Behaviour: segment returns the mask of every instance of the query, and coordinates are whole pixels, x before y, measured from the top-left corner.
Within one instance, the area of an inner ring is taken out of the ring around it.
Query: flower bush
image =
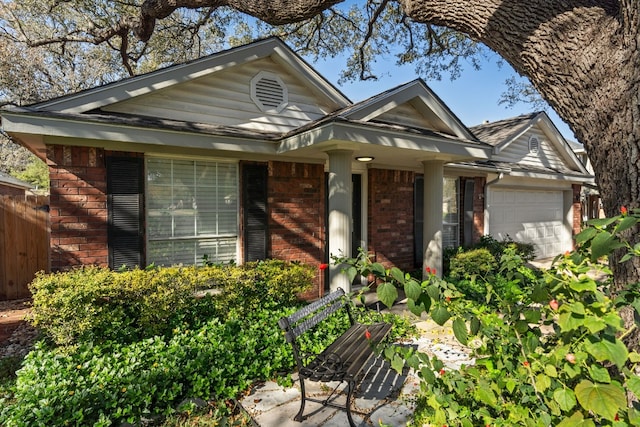
[[[409,365],[421,376],[421,396],[415,418],[415,425],[477,426],[613,426],[640,425],[640,412],[633,403],[640,397],[640,378],[637,373],[640,354],[627,349],[622,339],[637,326],[625,326],[620,316],[621,307],[631,306],[637,317],[640,300],[637,283],[630,284],[615,295],[608,293],[611,271],[600,260],[616,249],[627,250],[623,263],[640,255],[640,245],[632,246],[620,236],[640,223],[640,212],[622,211],[620,216],[590,222],[590,226],[577,236],[578,249],[556,259],[553,267],[528,286],[521,286],[522,294],[497,293],[488,286],[486,300],[495,301],[495,308],[470,302],[450,283],[432,276],[421,282],[395,268],[387,270],[363,257],[350,261],[350,274],[371,273],[379,279],[378,296],[388,306],[398,297],[396,287],[403,287],[408,299],[408,307],[417,314],[426,311],[440,326],[450,320],[456,339],[473,349],[476,363],[457,370],[445,370],[441,360],[409,349],[389,348],[384,352],[397,370]],[[517,261],[507,253],[501,260],[501,270],[507,272]],[[512,273],[511,280],[529,280]]]

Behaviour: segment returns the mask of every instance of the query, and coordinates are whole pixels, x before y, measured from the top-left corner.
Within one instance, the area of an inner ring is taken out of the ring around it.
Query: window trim
[[[235,250],[232,258],[237,261],[240,255],[239,244],[239,239],[241,238],[240,227],[240,214],[241,206],[239,185],[240,185],[239,173],[240,169],[240,162],[236,160],[213,158],[204,158],[196,156],[180,156],[178,157],[166,155],[145,155],[144,160],[144,227],[145,231],[144,248],[148,258],[150,258],[149,247],[151,242],[166,241],[172,241],[176,242],[183,241],[211,240],[215,239],[222,240],[234,238],[235,242]],[[235,233],[209,234],[200,234],[193,236],[177,236],[151,237],[149,231],[149,215],[152,210],[148,207],[152,200],[149,196],[149,183],[147,177],[149,170],[148,163],[150,160],[177,161],[186,161],[221,164],[235,165],[235,198],[237,205],[235,221],[236,225]],[[153,262],[153,260],[147,259],[147,262]]]

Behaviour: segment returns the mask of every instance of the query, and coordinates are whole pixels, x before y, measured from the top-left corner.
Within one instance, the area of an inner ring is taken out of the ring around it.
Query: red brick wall
[[[73,266],[87,264],[108,265],[106,171],[103,150],[98,148],[53,145],[47,147],[47,162],[50,173],[50,218],[51,230],[50,239],[52,271],[68,269]]]
[[[368,248],[370,253],[374,254],[376,261],[380,262],[387,266],[393,265],[401,269],[410,270],[415,268],[413,251],[414,245],[414,188],[415,172],[378,169],[368,169],[368,189],[369,193],[368,208]]]
[[[572,202],[573,212],[573,218],[572,231],[574,236],[581,231],[582,223],[582,215],[581,192],[581,185],[577,184],[572,184],[573,196]]]
[[[325,247],[325,202],[324,165],[280,162],[270,162],[268,177],[268,201],[269,223],[269,254],[271,258],[317,265],[328,261],[324,259]],[[324,281],[323,272],[318,271],[315,287],[302,297],[310,299],[315,298],[321,295],[324,288]]]

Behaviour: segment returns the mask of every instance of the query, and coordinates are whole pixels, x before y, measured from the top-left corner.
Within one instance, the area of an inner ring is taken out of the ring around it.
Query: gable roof
[[[423,160],[461,161],[489,158],[491,147],[476,138],[422,80],[415,80],[354,104],[278,38],[269,38],[199,59],[25,107],[9,107],[2,112],[2,127],[12,136],[41,156],[46,156],[45,144],[56,144],[95,146],[113,150],[185,155],[190,151],[197,154],[220,155],[236,158],[271,159],[283,156],[298,160],[325,162],[328,150],[345,149],[376,156],[377,166],[421,169]],[[263,71],[281,80],[291,102],[281,111],[259,109],[254,99],[254,81]]]
[[[100,108],[183,83],[232,67],[262,58],[270,58],[281,65],[304,76],[311,90],[318,95],[324,97],[338,108],[351,104],[350,100],[339,90],[318,73],[279,38],[273,37],[233,48],[184,63],[170,66],[155,71],[61,97],[29,106],[32,110],[45,111],[55,111],[61,113],[82,113]]]
[[[470,128],[471,132],[480,140],[493,146],[493,154],[499,154],[504,151],[518,140],[522,136],[537,126],[544,134],[556,152],[563,160],[566,164],[566,168],[551,169],[550,171],[554,171],[560,173],[573,173],[577,172],[580,174],[589,175],[583,163],[578,157],[573,150],[570,143],[563,137],[546,113],[543,111],[522,115],[515,117],[488,123],[484,123]],[[524,166],[515,164],[512,166],[519,169]]]
[[[384,122],[383,115],[401,105],[410,103],[417,113],[431,124],[436,132],[453,135],[463,139],[472,141],[477,139],[473,135],[446,105],[428,86],[422,79],[417,79],[388,90],[348,107],[337,113],[341,117],[350,120],[355,120],[367,122],[376,120]]]

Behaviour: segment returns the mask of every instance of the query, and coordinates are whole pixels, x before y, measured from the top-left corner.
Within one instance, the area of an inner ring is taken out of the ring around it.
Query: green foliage
[[[493,248],[498,248],[499,259],[496,261],[493,254],[486,248],[473,249],[468,251],[460,250],[451,260],[451,272],[448,278],[465,297],[472,301],[494,307],[498,307],[500,300],[513,301],[521,301],[525,294],[525,290],[533,285],[538,279],[539,273],[527,267],[525,263],[526,256],[524,256],[518,245],[512,244],[503,245],[499,244]]]
[[[410,306],[422,306],[439,325],[450,320],[456,338],[473,349],[476,363],[457,370],[444,369],[442,361],[411,349],[391,347],[384,352],[394,367],[411,366],[421,375],[421,395],[415,418],[416,425],[474,426],[479,425],[504,426],[608,426],[640,425],[640,412],[626,400],[640,398],[639,353],[627,349],[623,339],[638,327],[637,323],[626,329],[620,314],[621,307],[632,307],[637,322],[640,305],[639,283],[629,284],[614,297],[606,292],[609,268],[592,262],[617,249],[626,248],[629,254],[621,259],[627,261],[640,254],[640,246],[632,246],[621,237],[621,232],[640,225],[640,211],[592,223],[592,229],[579,234],[580,247],[573,253],[558,257],[554,266],[539,278],[521,269],[522,260],[513,249],[502,254],[499,272],[504,279],[518,283],[522,293],[510,295],[507,291],[496,302],[497,310],[474,304],[460,297],[453,285],[431,276],[417,287],[409,280],[400,280],[402,272],[379,271],[378,279],[405,288]],[[354,268],[365,270],[372,268],[362,259],[353,261]]]
[[[49,170],[47,164],[33,155],[29,162],[22,171],[13,170],[13,173],[17,178],[30,184],[40,190],[47,190],[49,187]]]
[[[486,276],[496,269],[497,263],[492,253],[486,248],[471,249],[473,250],[459,252],[451,258],[449,274],[453,279],[465,279],[470,280],[478,276]]]
[[[311,287],[314,273],[312,267],[278,261],[263,261],[242,266],[179,267],[138,269],[116,272],[98,267],[84,267],[65,272],[50,274],[39,274],[30,286],[33,296],[32,324],[39,328],[57,345],[71,345],[82,341],[131,343],[145,338],[169,334],[174,327],[183,325],[196,326],[199,319],[238,313],[248,313],[262,306],[289,305],[297,301],[297,294]],[[215,305],[201,302],[196,291],[216,288]]]
[[[267,306],[276,306],[296,304],[298,300],[298,295],[310,289],[316,272],[314,268],[308,265],[277,260],[269,260],[245,263],[241,266],[225,266],[214,272],[215,281],[222,291],[217,298],[221,307],[232,307],[236,310],[248,313],[260,307]]]
[[[253,382],[277,377],[290,384],[291,378],[282,374],[291,371],[294,365],[292,350],[278,326],[278,319],[293,313],[302,304],[295,299],[295,292],[306,289],[314,273],[311,267],[277,261],[247,264],[244,268],[232,266],[213,266],[205,268],[173,268],[125,271],[118,273],[94,267],[38,277],[34,301],[37,322],[54,335],[64,337],[72,336],[71,345],[57,347],[43,341],[25,359],[15,378],[16,363],[6,367],[11,373],[7,390],[0,395],[0,426],[52,425],[119,425],[124,422],[139,423],[142,417],[153,418],[174,414],[180,420],[178,403],[194,398],[217,402],[230,401],[249,388]],[[308,333],[299,345],[305,353],[319,353],[349,326],[346,314],[341,311],[324,321],[322,328]],[[385,320],[394,324],[393,337],[412,330],[408,320],[389,314],[381,314],[359,307],[354,310],[356,317],[365,323]],[[193,290],[219,286],[231,295],[194,297]],[[219,419],[227,420],[225,406],[216,406]],[[116,323],[115,328],[107,326],[109,319]],[[244,308],[244,297],[251,305]],[[262,305],[257,298],[263,292]],[[74,327],[80,332],[72,334]]]
[[[515,249],[515,253],[519,255],[524,261],[531,261],[535,256],[535,249],[532,243],[517,242],[509,236],[506,237],[502,240],[496,240],[492,235],[486,235],[481,237],[480,242],[473,248],[486,248],[492,253],[497,261],[499,261],[507,248],[511,248]]]
[[[122,422],[136,422],[141,416],[172,413],[178,402],[186,398],[219,399],[234,398],[256,380],[264,380],[291,366],[292,356],[277,326],[277,321],[281,315],[291,314],[292,309],[262,310],[245,319],[232,319],[224,323],[214,318],[196,330],[176,328],[170,338],[154,337],[127,344],[111,342],[100,345],[83,341],[72,351],[58,352],[40,344],[25,360],[23,368],[19,371],[15,393],[16,404],[3,410],[0,422],[4,425],[117,425]]]

